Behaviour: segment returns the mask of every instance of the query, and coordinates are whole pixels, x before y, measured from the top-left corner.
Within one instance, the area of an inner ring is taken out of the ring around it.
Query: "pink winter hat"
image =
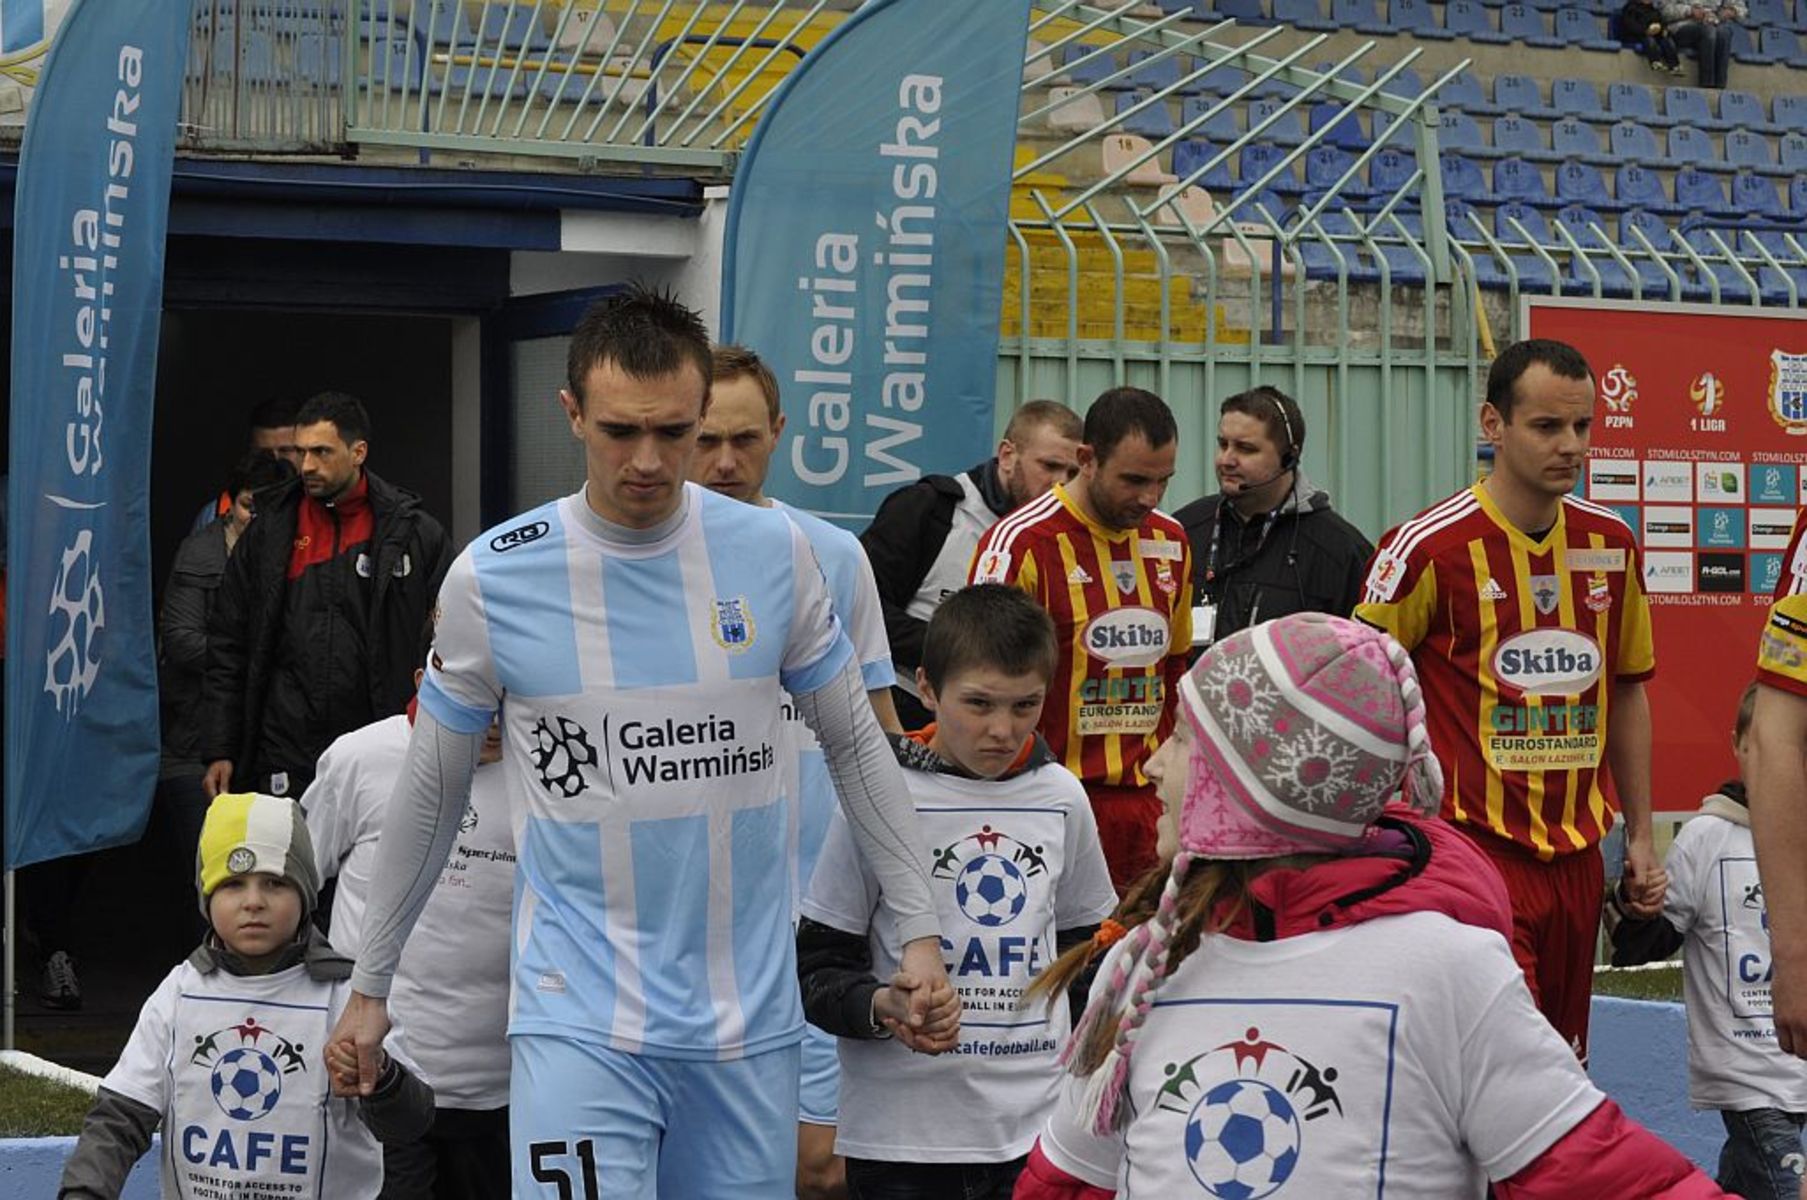
[[[1178,839],[1185,850],[1208,859],[1255,859],[1302,852],[1333,852],[1361,841],[1386,804],[1404,789],[1403,800],[1422,813],[1436,813],[1444,786],[1440,768],[1431,751],[1417,676],[1407,652],[1391,636],[1356,621],[1307,612],[1241,630],[1208,648],[1180,683],[1181,709],[1194,734]]]

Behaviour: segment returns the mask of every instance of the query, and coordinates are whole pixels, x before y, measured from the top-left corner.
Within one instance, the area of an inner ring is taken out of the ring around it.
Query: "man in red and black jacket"
[[[371,423],[361,401],[331,391],[306,400],[295,419],[300,476],[257,495],[257,515],[230,561],[211,615],[201,718],[205,793],[251,790],[298,797],[311,779],[319,753],[340,734],[403,710],[412,693],[417,641],[453,554],[444,530],[414,496],[364,469]]]

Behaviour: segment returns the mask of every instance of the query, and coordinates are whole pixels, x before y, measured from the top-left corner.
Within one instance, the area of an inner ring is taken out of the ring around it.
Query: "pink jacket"
[[[1336,859],[1303,870],[1287,869],[1269,871],[1251,883],[1251,900],[1224,931],[1240,939],[1266,941],[1352,925],[1379,917],[1426,911],[1442,913],[1464,924],[1493,930],[1510,940],[1512,924],[1509,898],[1495,867],[1466,837],[1440,819],[1421,817],[1396,804],[1383,815],[1372,852]],[[1510,1179],[1494,1183],[1492,1194],[1502,1200],[1596,1200],[1602,1196],[1632,1196],[1654,1200],[1716,1200],[1729,1196],[1673,1149],[1606,1100],[1536,1161]],[[1015,1200],[1111,1200],[1115,1193],[1086,1184],[1049,1163],[1038,1142],[1014,1191]]]

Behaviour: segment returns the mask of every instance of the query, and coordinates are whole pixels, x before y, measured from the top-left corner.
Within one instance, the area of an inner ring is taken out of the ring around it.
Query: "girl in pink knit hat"
[[[1210,647],[1180,684],[1182,722],[1145,768],[1166,804],[1161,865],[1132,890],[1094,943],[1063,956],[1036,985],[1057,994],[1108,944],[1086,1011],[1065,1052],[1071,1077],[1015,1191],[1019,1200],[1099,1200],[1114,1195],[1260,1200],[1265,1197],[1455,1200],[1492,1194],[1506,1200],[1723,1197],[1724,1192],[1595,1089],[1568,1048],[1535,1008],[1506,942],[1512,924],[1505,890],[1490,862],[1435,816],[1443,785],[1409,655],[1385,633],[1339,618],[1305,613],[1246,629]]]

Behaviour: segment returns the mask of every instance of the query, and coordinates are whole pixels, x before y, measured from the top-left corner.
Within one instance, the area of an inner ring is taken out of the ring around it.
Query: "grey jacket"
[[[1672,25],[1691,19],[1690,12],[1696,5],[1683,0],[1665,0],[1657,5],[1664,25]],[[1724,10],[1731,10],[1733,20],[1742,23],[1748,19],[1748,9],[1743,0],[1721,0],[1717,3],[1705,3],[1698,5],[1710,14],[1716,14]]]

